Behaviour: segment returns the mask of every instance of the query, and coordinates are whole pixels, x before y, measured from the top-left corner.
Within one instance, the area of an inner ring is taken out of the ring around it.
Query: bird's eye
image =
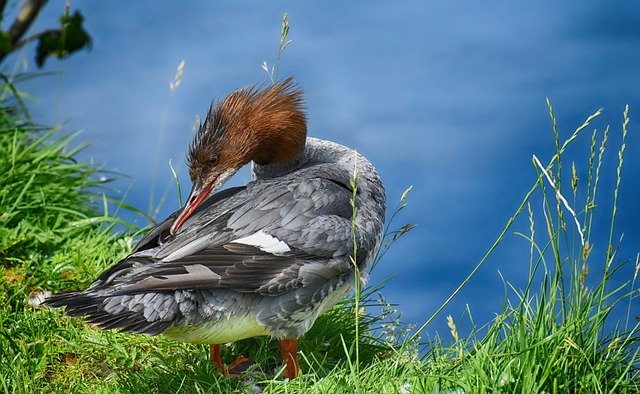
[[[215,166],[218,164],[219,158],[217,155],[213,154],[211,154],[208,158],[210,165]]]

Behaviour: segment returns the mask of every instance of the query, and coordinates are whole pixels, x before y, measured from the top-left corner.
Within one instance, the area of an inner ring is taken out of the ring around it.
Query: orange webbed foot
[[[240,356],[230,364],[228,368],[225,367],[222,361],[220,353],[220,347],[219,343],[214,345],[210,345],[210,358],[212,363],[215,364],[215,370],[223,374],[232,378],[239,378],[242,373],[244,372],[254,364],[253,361],[246,357]]]

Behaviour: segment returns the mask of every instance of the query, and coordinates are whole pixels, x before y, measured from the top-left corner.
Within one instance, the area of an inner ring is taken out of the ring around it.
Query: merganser
[[[357,152],[336,143],[308,137],[302,92],[290,78],[263,88],[254,86],[235,91],[211,107],[191,144],[188,155],[189,172],[193,185],[186,205],[156,226],[141,239],[130,255],[105,272],[85,290],[55,294],[45,302],[52,307],[66,306],[66,315],[88,317],[87,321],[105,329],[118,329],[132,333],[161,334],[178,341],[211,344],[211,359],[220,371],[226,371],[220,357],[220,344],[263,335],[277,339],[285,364],[285,378],[292,379],[298,376],[297,339],[311,327],[317,318],[355,287],[354,250],[362,284],[366,282],[369,268],[381,244],[386,204],[384,185],[372,164]],[[253,180],[245,186],[216,191],[243,166],[253,160]],[[354,219],[352,179],[356,179],[356,214]]]

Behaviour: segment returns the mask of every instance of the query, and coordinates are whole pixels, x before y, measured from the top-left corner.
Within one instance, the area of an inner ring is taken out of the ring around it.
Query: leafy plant
[[[63,59],[76,52],[91,45],[91,38],[83,26],[84,18],[78,9],[70,16],[68,5],[60,18],[60,26],[56,28],[42,31],[26,37],[28,31],[47,2],[47,0],[22,0],[18,14],[8,30],[0,30],[0,63],[11,53],[34,41],[38,42],[35,59],[38,67],[43,67],[46,59],[52,56]],[[0,15],[5,16],[9,2],[0,0]]]

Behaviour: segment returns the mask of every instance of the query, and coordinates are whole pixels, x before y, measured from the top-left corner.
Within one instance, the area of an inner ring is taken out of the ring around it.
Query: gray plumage
[[[87,290],[54,295],[45,302],[52,307],[67,306],[66,313],[72,316],[87,316],[88,321],[104,328],[154,335],[161,334],[187,342],[222,343],[257,335],[270,335],[277,338],[297,338],[309,329],[317,317],[347,294],[354,285],[352,211],[350,202],[352,197],[351,180],[357,170],[356,262],[366,282],[368,269],[381,244],[386,203],[383,185],[375,169],[364,157],[341,145],[308,137],[304,150],[297,159],[286,165],[253,165],[254,180],[245,186],[226,189],[210,197],[189,217],[173,236],[168,231],[180,212],[176,212],[143,237],[129,256],[104,273]],[[270,241],[270,246],[255,240]]]

